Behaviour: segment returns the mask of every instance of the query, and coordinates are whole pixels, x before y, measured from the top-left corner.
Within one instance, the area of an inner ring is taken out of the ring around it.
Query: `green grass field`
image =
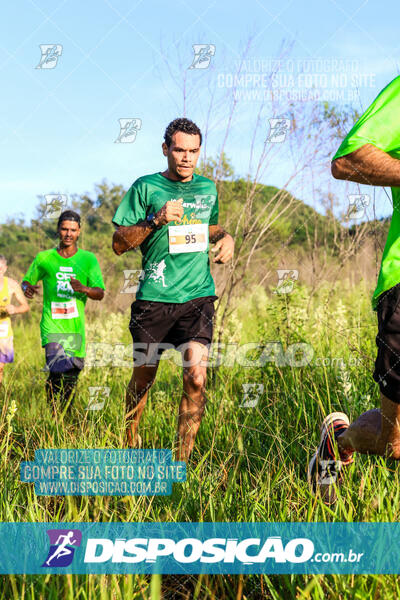
[[[351,419],[378,403],[379,391],[371,376],[375,353],[376,318],[370,307],[370,291],[362,286],[352,290],[344,283],[323,287],[310,299],[305,288],[298,287],[289,295],[267,295],[262,290],[240,303],[224,331],[224,341],[241,343],[281,341],[284,348],[293,343],[309,343],[315,352],[310,364],[302,367],[280,366],[268,361],[264,367],[223,366],[213,369],[208,380],[207,405],[185,484],[175,484],[171,497],[35,497],[33,485],[19,482],[20,461],[33,460],[35,448],[120,448],[123,444],[123,415],[125,387],[130,376],[130,368],[87,368],[81,376],[76,402],[70,417],[54,419],[44,397],[44,355],[40,347],[38,321],[34,313],[15,322],[16,363],[6,369],[0,411],[1,521],[57,522],[62,521],[293,521],[310,522],[397,521],[399,517],[399,475],[395,464],[375,457],[356,457],[335,507],[327,507],[309,493],[306,475],[307,462],[319,440],[319,422],[332,410],[345,410]],[[319,598],[400,598],[400,585],[397,576],[155,576],[123,576],[23,575],[2,577],[0,599],[120,599],[195,598],[204,599]],[[145,448],[174,448],[177,412],[181,391],[181,368],[172,361],[163,361],[144,414],[140,430]],[[94,318],[87,324],[88,340],[129,342],[128,314]],[[85,411],[88,401],[88,386],[110,386],[110,398],[102,411]],[[243,383],[262,383],[265,390],[256,407],[242,409]]]

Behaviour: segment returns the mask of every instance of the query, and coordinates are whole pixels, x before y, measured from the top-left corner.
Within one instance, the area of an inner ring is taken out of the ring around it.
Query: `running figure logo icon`
[[[114,143],[132,143],[136,140],[137,131],[141,129],[142,124],[142,120],[138,118],[120,118],[119,121],[120,127],[120,131],[118,136]]]
[[[299,276],[298,270],[294,269],[277,269],[278,278],[278,282],[277,287],[274,293],[281,294],[287,294],[292,291],[294,286],[294,282],[298,280],[298,274]]]
[[[40,44],[41,57],[39,63],[36,67],[36,69],[52,69],[57,66],[58,60],[62,53],[63,46],[59,44]]]
[[[124,283],[124,287],[122,289],[120,293],[124,293],[133,294],[137,292],[140,286],[141,281],[144,279],[145,273],[143,270],[138,269],[134,270],[125,270],[123,271],[125,279]]]
[[[345,218],[349,220],[355,220],[362,219],[366,214],[366,209],[370,203],[370,196],[367,194],[348,194],[349,202],[349,206]]]
[[[266,142],[273,143],[280,143],[284,141],[288,132],[290,128],[291,123],[289,119],[285,118],[270,118],[269,121],[270,127],[270,131],[268,136]]]
[[[90,395],[89,402],[85,410],[103,410],[106,400],[110,397],[110,387],[106,386],[89,386],[89,393]]]
[[[194,44],[193,47],[194,55],[192,63],[188,69],[205,69],[209,66],[211,59],[215,54],[216,46],[212,44]]]
[[[71,564],[74,556],[75,549],[80,546],[82,538],[82,532],[77,529],[57,529],[55,530],[47,530],[50,543],[49,551],[45,561],[41,566],[44,567],[66,567]]]
[[[67,195],[63,194],[46,194],[44,197],[46,202],[46,206],[44,210],[44,217],[51,219],[57,219],[61,215],[62,211],[66,209],[68,201]]]

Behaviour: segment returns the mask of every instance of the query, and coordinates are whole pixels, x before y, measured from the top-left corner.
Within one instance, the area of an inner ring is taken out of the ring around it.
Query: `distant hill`
[[[238,248],[251,233],[252,222],[268,206],[262,222],[255,226],[260,231],[263,222],[276,218],[258,244],[248,268],[247,277],[256,282],[261,268],[279,268],[279,261],[286,251],[294,264],[319,251],[329,254],[332,260],[339,259],[343,247],[356,235],[361,226],[346,228],[332,215],[324,216],[302,201],[275,187],[257,184],[248,217],[243,214],[250,187],[244,179],[231,181],[219,181],[218,186],[220,209],[220,223],[233,235],[237,229],[236,241]],[[82,219],[81,247],[91,250],[98,256],[109,292],[117,293],[122,287],[124,269],[140,269],[140,251],[133,251],[118,258],[112,251],[111,242],[114,229],[111,219],[126,190],[121,185],[111,185],[104,181],[95,186],[95,196],[73,196],[72,208],[80,212]],[[36,218],[27,226],[21,221],[10,221],[0,226],[0,253],[6,255],[9,265],[9,274],[20,279],[38,251],[57,245],[56,220],[45,219],[45,206],[39,202]],[[390,220],[384,219],[371,222],[365,225],[365,234],[360,242],[360,247],[372,239],[379,252],[383,249]],[[276,215],[289,205],[289,208],[280,216]],[[127,298],[121,298],[124,305]]]

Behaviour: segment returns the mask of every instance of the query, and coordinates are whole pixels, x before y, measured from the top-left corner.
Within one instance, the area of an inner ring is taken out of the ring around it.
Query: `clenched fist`
[[[167,201],[163,207],[155,214],[154,220],[157,226],[164,225],[170,222],[175,221],[181,222],[184,211],[182,204],[183,202],[183,198],[180,198],[176,201]]]
[[[87,291],[87,287],[82,284],[78,279],[71,277],[70,277],[69,281],[72,288],[75,292],[82,293],[86,293]]]
[[[24,294],[27,298],[31,299],[33,298],[35,294],[37,294],[39,290],[39,286],[37,285],[32,285],[25,281],[22,282],[22,287]]]

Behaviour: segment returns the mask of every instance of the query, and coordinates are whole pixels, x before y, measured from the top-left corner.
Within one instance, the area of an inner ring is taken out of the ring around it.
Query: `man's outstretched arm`
[[[334,178],[343,180],[347,180],[369,185],[381,186],[400,187],[400,160],[392,157],[386,152],[371,144],[365,144],[360,148],[344,156],[338,158],[332,162],[331,171]]]

